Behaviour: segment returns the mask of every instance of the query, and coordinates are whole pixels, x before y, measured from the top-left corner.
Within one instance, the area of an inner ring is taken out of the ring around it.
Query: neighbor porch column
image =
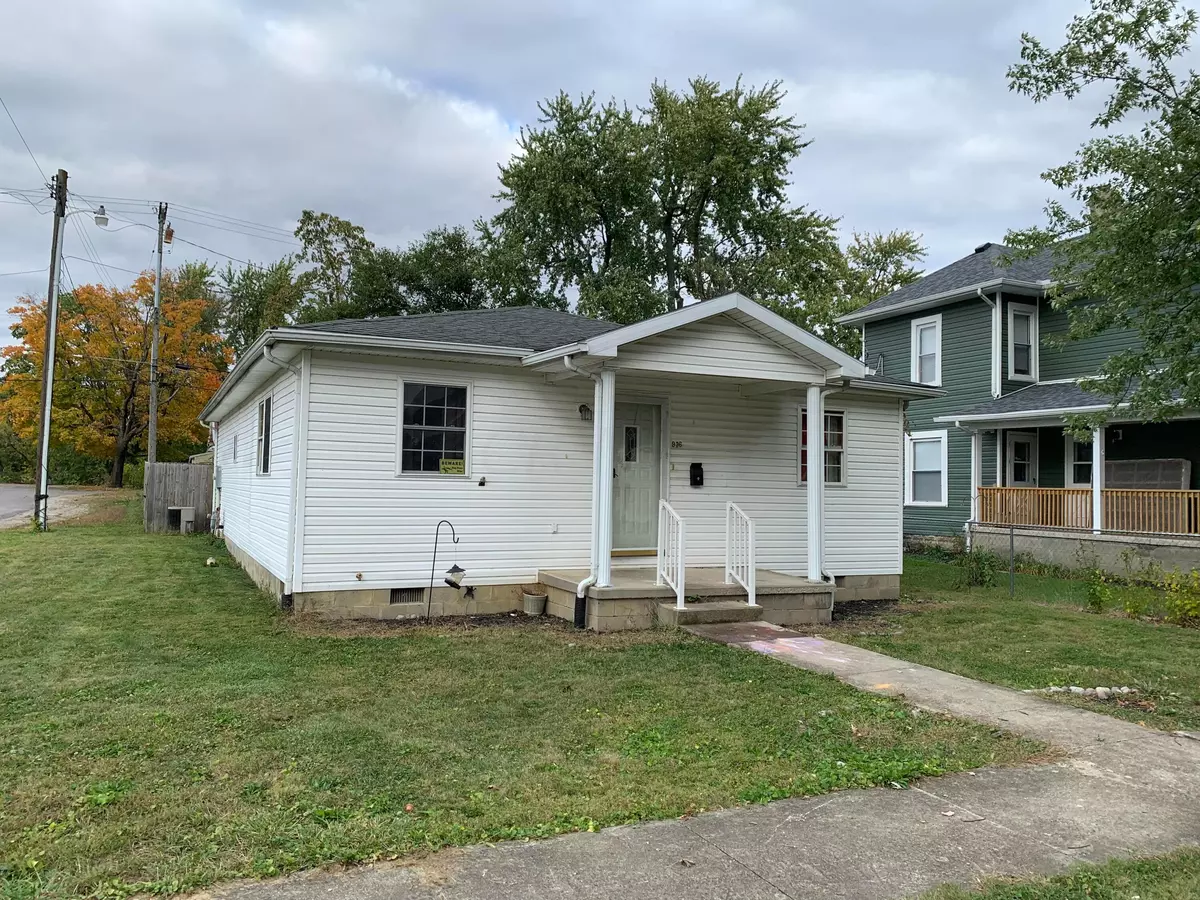
[[[611,586],[613,491],[614,462],[613,457],[615,418],[615,370],[602,369],[600,373],[601,383],[601,399],[596,408],[596,427],[599,433],[598,497],[599,501],[599,518],[597,522],[597,585],[601,587]]]
[[[978,522],[980,515],[980,489],[982,485],[982,431],[976,430],[971,432],[970,491],[971,504],[970,509],[970,522]],[[970,540],[970,530],[968,526],[967,536],[968,544]]]
[[[1103,528],[1103,500],[1106,426],[1097,426],[1092,433],[1092,526],[1094,534],[1100,534]]]
[[[823,544],[824,440],[823,398],[821,385],[810,385],[807,390],[806,412],[807,416],[807,531],[808,580],[813,581],[822,581]]]

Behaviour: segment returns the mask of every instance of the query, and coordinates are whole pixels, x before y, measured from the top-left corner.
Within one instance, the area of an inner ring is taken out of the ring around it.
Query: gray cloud
[[[957,258],[976,243],[1037,220],[1048,189],[1037,178],[1042,169],[1065,158],[1085,136],[1087,115],[1061,104],[1038,107],[1008,93],[1003,75],[1024,29],[1055,39],[1079,4],[1073,0],[1018,0],[1002,5],[943,0],[828,2],[780,0],[708,0],[611,3],[459,0],[272,3],[207,0],[168,5],[146,0],[60,0],[5,9],[6,53],[0,57],[0,89],[46,172],[65,167],[80,207],[99,197],[167,199],[180,237],[240,259],[270,260],[288,247],[186,221],[188,205],[288,229],[302,207],[328,210],[362,223],[378,242],[399,244],[440,223],[465,223],[492,210],[496,166],[512,153],[517,129],[536,118],[537,101],[561,89],[641,103],[653,78],[681,85],[692,75],[784,81],[792,111],[814,141],[795,167],[794,200],[841,218],[844,231],[912,228],[926,235],[932,266]],[[152,223],[151,205],[108,202],[124,219],[103,233],[81,214],[67,231],[67,255],[83,256],[83,228],[104,263],[133,271],[151,264],[152,231],[126,222]],[[0,195],[0,273],[44,267],[49,243],[49,217]],[[7,121],[0,118],[0,187],[37,188],[41,179]],[[0,298],[45,290],[45,274],[0,278]],[[48,57],[44,41],[54,20],[63,23],[63,52]],[[98,279],[91,264],[72,259],[67,264],[75,282]],[[207,255],[177,243],[169,263]],[[131,276],[113,268],[108,279],[123,284]]]

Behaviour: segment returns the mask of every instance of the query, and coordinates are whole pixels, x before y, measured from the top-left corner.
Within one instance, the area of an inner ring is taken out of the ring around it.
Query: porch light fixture
[[[588,404],[584,403],[579,405],[578,409],[581,421],[585,422],[589,422],[593,421],[593,411]]]
[[[449,526],[451,533],[452,543],[456,545],[459,541],[453,525],[449,520],[444,519],[438,522],[435,531],[435,538],[425,619],[429,619],[431,615],[431,606],[435,575],[438,544],[440,537],[440,530],[443,525]],[[444,581],[447,585],[457,590],[460,589],[462,579],[465,574],[465,570],[459,567],[456,561],[447,572]]]

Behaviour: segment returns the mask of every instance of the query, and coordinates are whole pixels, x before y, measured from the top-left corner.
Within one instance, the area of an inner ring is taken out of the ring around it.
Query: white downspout
[[[599,470],[601,453],[600,448],[601,434],[597,417],[602,401],[602,385],[600,377],[596,374],[584,371],[574,364],[570,355],[565,355],[563,359],[564,366],[567,370],[579,375],[591,378],[594,383],[593,424],[593,462],[590,560],[589,576],[576,585],[576,598],[585,598],[587,589],[595,584],[598,578],[599,544],[598,514],[599,510],[600,488]]]
[[[990,377],[991,394],[994,399],[1001,396],[1001,349],[1002,311],[1001,294],[997,290],[997,298],[995,302],[984,293],[982,288],[976,288],[977,296],[992,310],[991,334]]]

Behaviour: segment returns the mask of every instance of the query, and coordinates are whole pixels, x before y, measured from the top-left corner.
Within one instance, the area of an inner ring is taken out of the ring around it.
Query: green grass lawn
[[[998,587],[963,589],[956,566],[911,556],[906,559],[902,603],[864,615],[852,615],[827,630],[828,636],[887,654],[990,682],[1025,689],[1059,686],[1129,686],[1140,692],[1120,701],[1090,701],[1055,695],[1051,697],[1165,730],[1200,730],[1200,629],[1129,619],[1115,610],[1099,614],[1086,611],[1087,584],[1081,581],[1018,574],[1015,599],[1009,598],[1006,572]],[[1144,588],[1118,588],[1120,592]]]
[[[405,855],[448,845],[547,835],[835,789],[887,783],[1029,757],[1041,747],[975,725],[933,716],[912,716],[903,705],[773,661],[666,631],[596,637],[550,622],[503,627],[448,626],[329,631],[283,618],[210,538],[144,535],[133,520],[56,529],[47,534],[0,532],[0,869],[3,897],[119,896],[136,888],[168,893],[239,875],[267,875],[329,863]]]
[[[945,887],[926,895],[925,900],[1132,900],[1194,900],[1200,896],[1200,852],[1191,850],[1153,859],[1114,862],[1104,866],[1080,868],[1067,875],[1027,881],[996,881],[977,891],[968,891],[955,887]]]

